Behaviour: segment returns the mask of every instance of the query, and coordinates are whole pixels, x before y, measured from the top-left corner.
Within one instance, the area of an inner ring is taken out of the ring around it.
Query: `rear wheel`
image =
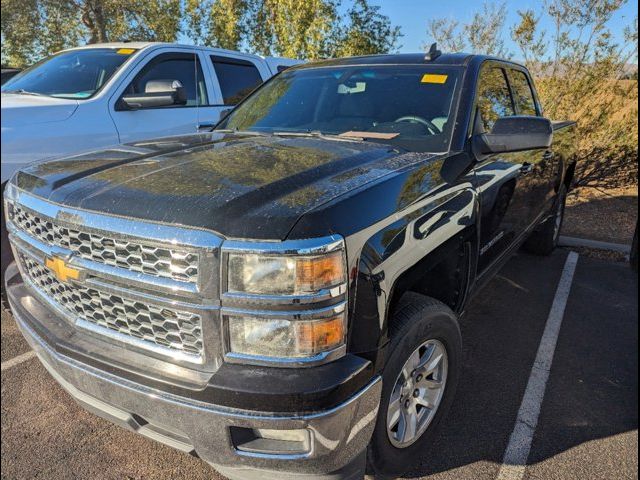
[[[462,344],[456,315],[443,303],[415,293],[407,293],[400,301],[390,327],[391,341],[388,360],[383,372],[383,391],[375,430],[368,451],[368,465],[370,473],[380,475],[400,475],[417,460],[425,447],[433,437],[437,428],[453,401],[461,364]]]
[[[524,249],[528,252],[537,255],[541,255],[545,256],[550,255],[557,246],[564,219],[567,191],[566,186],[562,185],[557,195],[551,214],[531,235],[524,244]]]

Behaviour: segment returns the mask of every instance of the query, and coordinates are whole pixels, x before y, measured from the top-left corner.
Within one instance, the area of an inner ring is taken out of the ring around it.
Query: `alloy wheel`
[[[438,340],[432,339],[423,343],[409,356],[396,380],[392,391],[387,414],[387,431],[391,444],[398,448],[405,448],[416,442],[425,432],[435,416],[445,391],[448,369],[448,358],[446,349],[443,343]]]

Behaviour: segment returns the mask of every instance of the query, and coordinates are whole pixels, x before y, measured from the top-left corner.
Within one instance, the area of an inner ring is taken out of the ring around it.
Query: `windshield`
[[[461,70],[457,68],[416,65],[352,66],[306,68],[285,71],[260,88],[232,112],[217,128],[278,134],[323,134],[391,144],[410,151],[431,152],[443,152],[449,150],[454,122],[456,93]]]
[[[131,48],[112,49],[108,48],[94,48],[62,52],[44,59],[2,85],[1,92],[6,93],[12,93],[33,94],[72,99],[84,99],[93,96],[109,79],[116,71],[136,50]]]

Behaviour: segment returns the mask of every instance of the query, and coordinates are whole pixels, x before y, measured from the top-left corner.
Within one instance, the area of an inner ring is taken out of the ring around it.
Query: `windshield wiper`
[[[28,91],[24,89],[18,89],[14,90],[5,90],[1,92],[3,93],[18,94],[22,95],[41,96],[49,96],[44,94],[35,92]]]
[[[215,128],[210,131],[210,133],[223,133],[223,134],[227,133],[243,135],[263,136],[267,136],[270,135],[264,132],[260,132],[249,130],[227,129],[215,129]]]
[[[365,141],[361,138],[347,138],[340,135],[327,133],[322,132],[317,130],[311,131],[290,131],[277,131],[272,133],[272,135],[284,137],[288,136],[293,137],[306,137],[326,139],[330,140],[339,141]]]

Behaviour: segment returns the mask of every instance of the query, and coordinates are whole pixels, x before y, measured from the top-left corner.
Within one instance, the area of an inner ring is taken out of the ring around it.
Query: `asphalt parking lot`
[[[512,259],[472,303],[462,325],[465,348],[464,368],[456,401],[436,441],[411,465],[406,478],[465,479],[521,478],[530,479],[607,479],[638,478],[638,277],[623,263],[613,263],[580,256],[571,284],[537,426],[530,425],[533,435],[526,469],[504,475],[503,459],[517,420],[544,330],[548,320],[569,251],[560,250],[547,259],[520,254]],[[9,479],[35,478],[54,479],[203,479],[220,478],[212,469],[199,460],[123,430],[80,409],[51,378],[37,360],[27,354],[28,349],[11,317],[3,313],[1,327],[2,388],[1,393],[1,477]]]

